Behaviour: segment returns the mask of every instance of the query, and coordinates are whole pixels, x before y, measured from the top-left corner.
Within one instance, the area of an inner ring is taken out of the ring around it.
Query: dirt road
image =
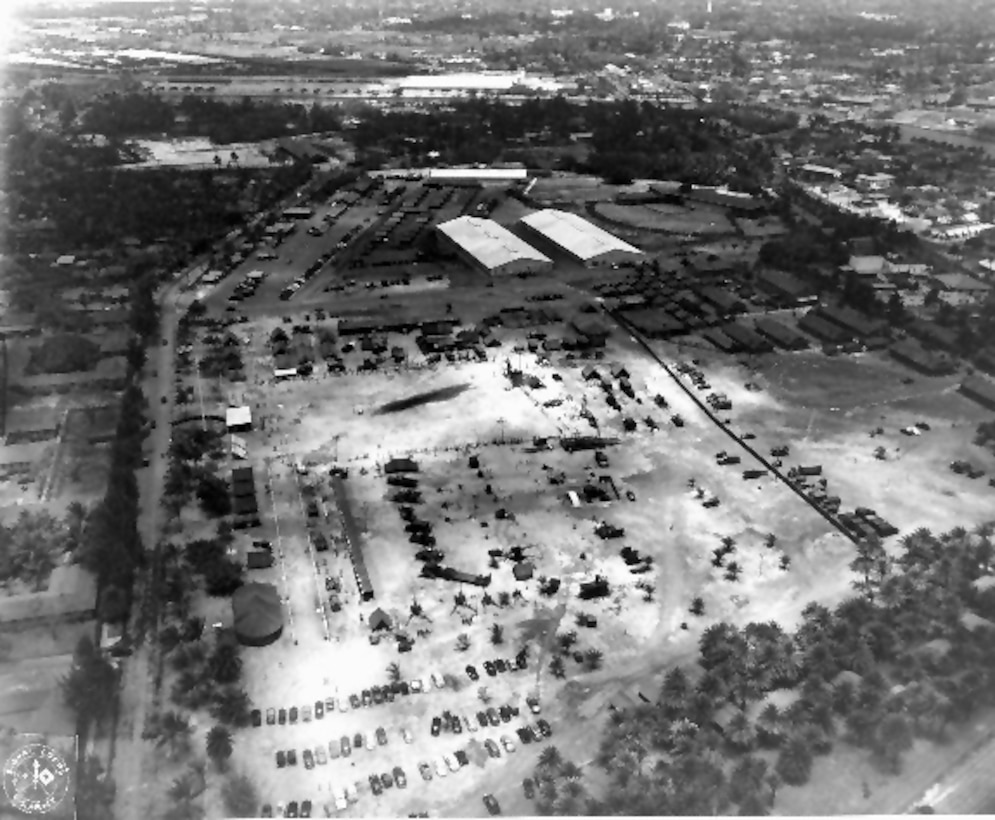
[[[149,415],[156,425],[150,440],[149,467],[140,478],[142,503],[140,529],[146,552],[154,551],[159,537],[161,496],[170,439],[176,340],[178,319],[193,296],[184,295],[184,287],[200,268],[191,268],[160,293],[161,316],[160,333],[167,343],[162,346],[157,339],[147,366],[156,375],[147,381],[145,388],[149,404]],[[114,816],[120,820],[138,820],[149,815],[149,791],[144,787],[148,776],[145,767],[150,744],[142,736],[152,695],[153,673],[150,642],[146,640],[127,661],[123,671],[119,708],[120,716],[113,768],[113,780],[118,785]],[[141,610],[141,605],[135,607],[130,632],[134,633]],[[143,601],[144,587],[137,590],[136,600]]]

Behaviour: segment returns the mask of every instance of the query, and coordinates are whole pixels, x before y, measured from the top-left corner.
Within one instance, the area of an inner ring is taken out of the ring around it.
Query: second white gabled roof
[[[542,263],[552,263],[549,258],[499,224],[489,219],[467,216],[462,216],[437,226],[438,230],[444,234],[489,270],[493,270],[511,262],[520,261],[532,261]]]
[[[611,252],[625,252],[641,255],[642,251],[575,214],[555,209],[542,209],[523,218],[522,222],[568,252],[580,259],[589,260],[597,258]]]

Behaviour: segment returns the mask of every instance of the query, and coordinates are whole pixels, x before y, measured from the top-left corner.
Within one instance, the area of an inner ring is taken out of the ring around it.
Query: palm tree
[[[156,745],[159,747],[168,746],[170,759],[176,759],[180,753],[189,749],[189,743],[192,730],[188,718],[172,710],[162,715],[158,722],[158,737]]]
[[[538,760],[538,765],[543,773],[555,774],[559,771],[564,762],[562,755],[559,750],[555,745],[549,745],[544,748],[540,754]]]
[[[240,679],[242,670],[242,661],[236,646],[226,642],[218,645],[211,657],[210,664],[210,673],[215,682],[222,685],[236,683]]]
[[[558,775],[567,781],[579,781],[582,776],[583,772],[582,768],[571,760],[565,760],[558,766]]]
[[[387,666],[387,670],[389,682],[393,684],[401,681],[401,670],[399,664],[394,661]]]
[[[561,679],[565,678],[566,675],[565,666],[562,656],[556,654],[551,660],[549,666],[550,673],[556,678]]]
[[[207,754],[215,764],[219,770],[224,770],[225,766],[233,751],[232,735],[226,727],[221,725],[214,725],[207,734],[206,745]]]
[[[250,714],[250,699],[244,690],[234,687],[228,687],[217,694],[215,702],[210,710],[213,717],[227,725],[238,727],[248,725]]]
[[[601,668],[604,656],[602,652],[595,648],[589,648],[585,654],[585,662],[586,666],[589,671],[595,671]]]

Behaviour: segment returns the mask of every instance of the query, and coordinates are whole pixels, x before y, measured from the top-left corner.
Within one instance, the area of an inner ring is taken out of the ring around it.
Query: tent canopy
[[[513,573],[516,580],[521,581],[527,580],[532,578],[534,571],[534,565],[528,561],[523,561],[515,565],[513,569]]]
[[[283,618],[282,607],[276,587],[271,584],[257,583],[247,583],[236,590],[232,597],[235,634],[242,644],[259,646],[267,644],[279,637],[283,627]]]
[[[370,628],[373,630],[390,629],[392,625],[392,622],[390,618],[379,606],[371,615],[369,621]]]

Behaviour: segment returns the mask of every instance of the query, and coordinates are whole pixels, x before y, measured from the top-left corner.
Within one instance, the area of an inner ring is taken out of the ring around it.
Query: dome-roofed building
[[[266,646],[280,637],[283,627],[283,618],[282,607],[277,589],[272,584],[256,583],[246,583],[237,589],[232,597],[232,607],[234,619],[234,630],[239,643],[248,646]]]

